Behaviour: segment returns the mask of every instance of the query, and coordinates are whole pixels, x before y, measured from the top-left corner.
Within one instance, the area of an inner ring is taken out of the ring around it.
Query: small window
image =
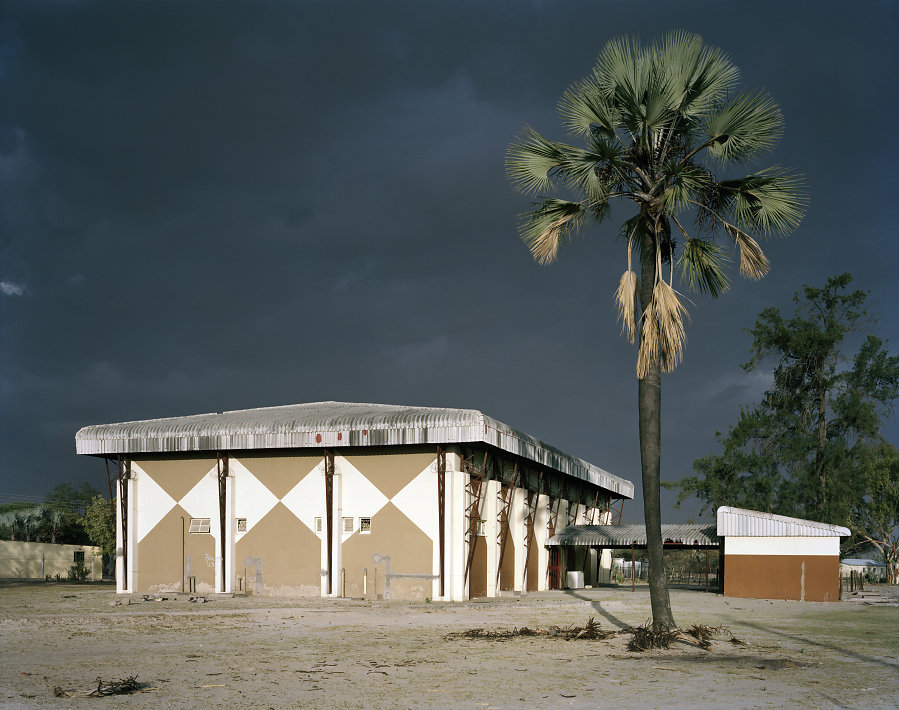
[[[476,526],[476,531],[477,536],[485,536],[485,520],[479,519]]]
[[[343,520],[343,529],[344,533],[352,533],[354,530],[354,518],[350,517],[344,517]]]
[[[237,518],[237,532],[243,533],[247,531],[247,518]]]
[[[74,562],[77,566],[77,564],[84,564],[85,556],[85,551],[74,551]]]
[[[360,517],[360,527],[359,529],[361,533],[371,533],[371,517]]]
[[[316,517],[314,521],[315,531],[317,534],[321,534],[323,530],[322,521],[322,517]]]
[[[189,532],[192,533],[210,533],[210,518],[191,518]]]

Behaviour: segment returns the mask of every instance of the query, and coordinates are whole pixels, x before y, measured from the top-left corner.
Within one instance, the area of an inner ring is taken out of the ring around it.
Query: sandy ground
[[[438,604],[271,598],[210,598],[207,603],[189,602],[185,597],[112,606],[117,597],[111,587],[0,583],[0,708],[307,708],[602,708],[787,707],[887,708],[899,706],[899,606],[849,601],[827,604],[730,599],[700,591],[672,591],[672,603],[679,626],[725,624],[747,647],[717,641],[709,653],[683,642],[666,651],[629,653],[623,636],[604,641],[568,641],[539,637],[498,641],[445,639],[447,633],[469,629],[582,625],[592,616],[607,630],[640,624],[650,617],[647,591],[608,589],[548,593],[461,604]],[[134,675],[148,687],[139,693],[102,698],[53,697],[55,685],[70,691],[91,691],[97,677],[112,681]]]

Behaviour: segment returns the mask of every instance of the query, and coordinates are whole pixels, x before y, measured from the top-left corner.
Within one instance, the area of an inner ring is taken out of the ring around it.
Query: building
[[[724,596],[809,601],[839,601],[839,554],[840,538],[850,536],[850,530],[841,526],[725,506],[717,509],[717,533],[723,538]]]
[[[869,558],[848,558],[840,560],[839,571],[841,577],[849,577],[853,571],[856,575],[879,582],[885,582],[887,577],[887,571],[886,564]]]
[[[80,563],[86,570],[88,580],[95,581],[103,580],[103,562],[101,550],[97,546],[19,541],[0,541],[0,578],[37,579],[51,578],[64,580],[68,578],[70,570]]]
[[[840,539],[851,534],[846,527],[726,506],[717,509],[717,525],[663,524],[661,528],[664,550],[694,549],[719,552],[720,557],[718,587],[723,587],[723,595],[732,597],[810,601],[839,601],[839,553]],[[592,571],[584,563],[588,550],[598,555],[610,550],[645,549],[647,542],[645,526],[636,524],[622,525],[575,525],[564,528],[545,543],[562,563],[565,574],[558,578],[588,585]]]
[[[330,402],[314,403],[85,427],[76,433],[76,453],[105,458],[117,485],[117,587],[120,592],[184,591],[336,596],[452,600],[547,588],[551,561],[544,543],[557,529],[578,523],[609,523],[612,502],[633,497],[633,484],[474,410]]]

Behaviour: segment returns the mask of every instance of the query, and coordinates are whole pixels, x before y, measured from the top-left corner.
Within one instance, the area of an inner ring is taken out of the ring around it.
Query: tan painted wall
[[[190,516],[181,506],[176,506],[138,543],[136,592],[179,592],[187,582],[187,577],[195,577],[197,593],[212,593],[215,588],[215,561],[216,551],[213,535],[205,533],[189,533]]]
[[[168,459],[155,457],[136,458],[135,462],[167,493],[176,501],[181,500],[216,464],[216,459],[207,457]],[[216,511],[218,504],[215,500]]]
[[[319,596],[321,585],[321,542],[318,536],[314,533],[279,501],[266,516],[237,541],[235,563],[238,576],[246,579],[246,589],[252,593],[261,594],[295,596]]]
[[[391,577],[389,581],[389,599],[423,599],[431,596],[432,588],[433,542],[392,503],[388,503],[371,519],[371,533],[364,534],[357,531],[343,541],[342,556],[342,566],[345,571],[346,597],[361,597],[363,590],[363,569],[368,568],[368,596],[374,598],[376,594],[388,593],[386,576],[387,568],[386,561],[375,562],[374,556],[390,556],[390,575],[418,575],[414,577]],[[335,575],[335,582],[340,583],[339,576]]]
[[[725,555],[724,595],[730,597],[816,601],[839,601],[838,556],[805,555]]]
[[[345,455],[346,460],[378,488],[385,497],[392,498],[398,493],[413,479],[435,460],[435,455],[433,451],[418,453],[401,453],[395,454],[373,453],[356,453]]]
[[[74,565],[74,552],[79,551],[84,552],[84,564],[91,573],[90,580],[97,581],[102,580],[102,555],[99,547],[93,546],[14,541],[0,541],[0,578],[42,579],[49,575],[54,578],[58,574],[61,579],[67,579],[70,568]]]
[[[137,573],[133,592],[175,592],[188,589],[188,577],[194,577],[197,593],[212,593],[215,589],[215,558],[218,553],[213,535],[204,533],[189,533],[191,514],[176,504],[137,544],[136,560],[129,560],[129,565]],[[155,456],[134,459],[141,469],[174,500],[178,501],[191,491],[216,464],[216,459],[207,456],[172,459]],[[213,518],[218,511],[218,499],[209,502],[208,517]],[[138,479],[136,506],[140,507],[140,480]]]

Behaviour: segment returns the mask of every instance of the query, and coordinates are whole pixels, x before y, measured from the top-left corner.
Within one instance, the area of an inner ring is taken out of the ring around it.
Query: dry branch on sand
[[[112,681],[104,682],[99,676],[97,679],[97,685],[96,689],[89,691],[68,691],[59,686],[53,688],[54,697],[101,697],[113,695],[121,695],[134,693],[146,687],[146,685],[141,683],[136,680],[136,676],[132,676],[118,681]]]
[[[573,625],[566,627],[550,626],[544,629],[526,627],[507,629],[493,629],[475,628],[464,631],[447,633],[444,638],[448,640],[473,639],[503,641],[521,637],[536,637],[557,638],[567,640],[604,640],[620,635],[631,635],[627,648],[633,652],[643,652],[655,649],[668,649],[676,640],[686,641],[707,651],[711,650],[712,640],[727,637],[727,641],[735,645],[746,646],[744,642],[734,637],[729,628],[722,625],[712,627],[702,624],[694,624],[687,629],[673,628],[662,626],[654,627],[650,620],[638,627],[629,627],[616,631],[602,629],[592,616],[583,627]]]
[[[482,628],[475,628],[460,632],[452,632],[443,637],[447,639],[481,639],[502,641],[518,637],[532,637],[539,636],[569,640],[601,640],[614,636],[619,632],[602,630],[592,616],[583,627],[573,625],[566,627],[551,626],[544,629],[532,629],[527,627],[489,630]]]

